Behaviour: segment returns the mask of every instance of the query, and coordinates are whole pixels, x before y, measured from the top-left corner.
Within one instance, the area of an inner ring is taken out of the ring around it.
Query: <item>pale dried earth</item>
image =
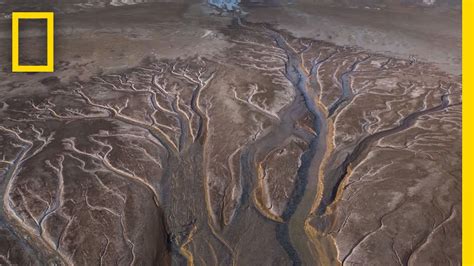
[[[154,4],[90,10],[57,17],[56,72],[49,74],[12,74],[9,67],[8,21],[1,22],[2,34],[0,96],[0,185],[3,203],[0,208],[0,264],[39,265],[48,264],[171,265],[460,265],[461,253],[461,79],[454,71],[439,70],[439,61],[425,62],[406,56],[396,57],[364,48],[322,41],[315,36],[302,37],[300,32],[310,32],[310,27],[294,33],[283,23],[266,24],[251,17],[264,9],[251,9],[247,20],[222,16],[200,4]],[[23,31],[25,61],[37,62],[36,42],[42,35],[40,28]]]

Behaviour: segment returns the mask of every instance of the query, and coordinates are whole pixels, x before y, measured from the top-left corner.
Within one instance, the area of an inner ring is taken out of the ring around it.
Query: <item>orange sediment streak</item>
[[[304,228],[305,232],[316,250],[321,265],[342,265],[338,258],[338,251],[337,246],[333,237],[324,233],[320,232],[309,223],[309,217],[307,217],[305,221]],[[321,202],[324,189],[324,180],[325,170],[330,156],[334,149],[333,139],[334,133],[334,124],[331,118],[327,120],[326,149],[321,162],[318,173],[317,192],[315,200],[311,208],[310,213],[314,213],[320,204]],[[318,98],[315,102],[318,107],[327,117],[328,113],[327,108]]]
[[[304,227],[305,231],[314,247],[318,255],[318,258],[322,266],[331,265],[342,265],[338,258],[338,254],[339,252],[336,245],[333,237],[329,235],[322,233],[318,231],[306,221]]]
[[[258,211],[264,216],[267,218],[276,222],[282,223],[284,222],[282,218],[278,216],[273,213],[265,206],[264,201],[264,180],[263,168],[261,163],[259,163],[257,173],[257,178],[258,182],[257,186],[254,190],[253,195],[253,199]]]

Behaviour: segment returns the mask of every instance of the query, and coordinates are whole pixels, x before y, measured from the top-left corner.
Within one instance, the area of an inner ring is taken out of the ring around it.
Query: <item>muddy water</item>
[[[253,30],[260,30],[274,40],[275,44],[285,52],[287,59],[284,74],[295,90],[295,97],[292,103],[279,112],[280,123],[265,136],[256,141],[252,147],[245,154],[243,162],[247,162],[244,168],[249,176],[246,180],[257,180],[256,162],[262,161],[265,155],[278,146],[287,138],[296,133],[295,125],[305,114],[309,113],[314,121],[313,128],[316,134],[309,141],[309,149],[301,156],[301,165],[297,172],[297,179],[294,190],[291,195],[287,206],[282,215],[283,222],[277,224],[276,229],[277,240],[287,253],[291,260],[293,265],[322,265],[335,264],[337,259],[335,248],[332,242],[322,238],[316,243],[312,243],[311,237],[305,226],[307,218],[310,214],[317,196],[320,168],[328,148],[326,140],[329,131],[324,107],[317,101],[318,97],[315,89],[310,87],[308,78],[310,74],[304,69],[302,57],[285,39],[281,34],[267,27],[262,28],[258,26],[254,27],[241,23],[241,27]]]
[[[302,164],[298,171],[298,178],[299,182],[292,196],[287,209],[284,214],[284,218],[289,220],[287,225],[282,225],[279,233],[286,234],[298,254],[298,259],[293,255],[294,264],[315,265],[317,262],[327,264],[328,260],[320,255],[318,261],[314,261],[312,249],[305,227],[306,219],[310,213],[313,205],[316,198],[319,168],[326,152],[327,148],[326,140],[328,132],[328,127],[324,110],[320,104],[316,102],[317,96],[314,91],[308,87],[308,81],[307,74],[303,68],[303,64],[301,56],[289,45],[281,35],[273,31],[271,33],[277,44],[281,48],[286,52],[288,59],[286,67],[286,75],[289,80],[303,99],[306,109],[310,112],[313,117],[316,136],[311,140],[309,148],[302,157]]]
[[[295,89],[298,96],[292,105],[304,103],[304,108],[312,115],[314,122],[315,137],[310,141],[309,149],[302,155],[302,163],[298,171],[297,184],[283,216],[285,223],[277,225],[277,234],[279,242],[285,249],[295,265],[332,265],[339,264],[336,246],[329,236],[324,235],[324,230],[318,232],[305,227],[308,217],[316,206],[315,201],[319,204],[316,210],[316,215],[323,215],[328,205],[335,202],[337,193],[345,176],[347,175],[350,165],[357,162],[371,144],[387,136],[395,134],[412,126],[420,116],[439,111],[451,106],[447,93],[440,98],[440,104],[435,107],[414,112],[407,116],[395,127],[375,133],[361,140],[349,153],[346,158],[335,170],[324,173],[321,169],[324,162],[332,151],[328,141],[331,132],[329,119],[338,108],[354,97],[350,83],[350,76],[361,62],[365,62],[369,56],[356,60],[341,76],[341,95],[328,109],[316,100],[318,96],[315,89],[311,87],[308,78],[312,71],[308,72],[304,66],[302,56],[287,42],[283,36],[276,31],[267,28],[268,33],[275,41],[278,47],[284,50],[287,56],[285,75]],[[321,193],[321,200],[317,201],[318,189]],[[319,179],[323,183],[318,183]]]

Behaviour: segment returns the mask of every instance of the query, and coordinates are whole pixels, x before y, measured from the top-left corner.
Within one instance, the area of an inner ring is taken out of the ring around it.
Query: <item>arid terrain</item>
[[[0,20],[0,195],[0,264],[26,265],[426,265],[461,265],[461,84],[456,10],[438,11],[440,30],[435,32],[429,19],[420,18],[420,7],[374,11],[355,9],[354,13],[341,19],[335,11],[349,12],[347,7],[326,7],[312,10],[305,5],[263,7],[248,5],[242,15],[219,11],[202,3],[154,3],[79,6],[77,11],[69,7],[56,18],[56,71],[52,73],[10,73],[10,20]],[[44,31],[39,24],[21,30],[22,62],[38,63],[44,55]],[[317,23],[320,16],[328,28],[298,22],[297,11],[305,12],[306,21]],[[348,25],[368,29],[361,35],[340,30]],[[364,12],[380,12],[371,23],[363,19]],[[422,22],[405,34],[409,21]],[[401,25],[393,37],[388,30],[392,25]],[[383,20],[384,13],[395,19],[389,22]],[[441,36],[440,42],[429,42]]]

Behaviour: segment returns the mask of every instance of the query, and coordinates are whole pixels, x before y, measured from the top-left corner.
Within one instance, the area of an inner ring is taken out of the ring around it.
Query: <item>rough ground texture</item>
[[[161,265],[459,265],[461,256],[461,77],[445,73],[429,63],[397,58],[309,38],[297,37],[272,25],[205,15],[213,12],[198,5],[157,4],[143,7],[130,7],[78,14],[61,20],[64,32],[59,32],[61,60],[54,74],[13,74],[5,67],[0,84],[0,191],[2,197],[0,212],[0,263],[26,265],[58,264]],[[117,20],[125,14],[131,16],[126,29]],[[150,7],[159,7],[164,15],[156,17]],[[95,22],[92,18],[99,15],[103,21]],[[91,18],[82,25],[76,21]],[[35,41],[34,34],[24,40]]]

